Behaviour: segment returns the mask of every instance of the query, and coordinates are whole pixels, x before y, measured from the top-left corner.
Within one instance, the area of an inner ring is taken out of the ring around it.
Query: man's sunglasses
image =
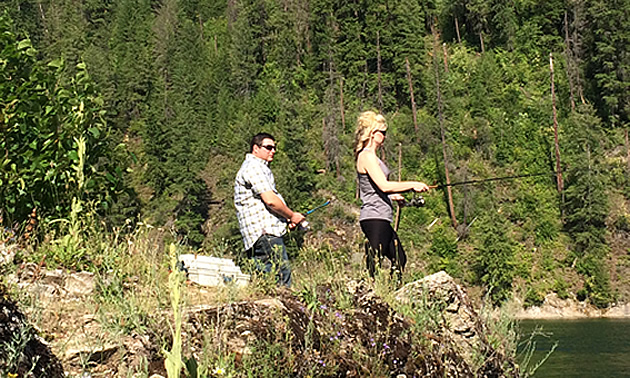
[[[277,150],[275,145],[262,145],[259,147],[267,149],[268,151]]]

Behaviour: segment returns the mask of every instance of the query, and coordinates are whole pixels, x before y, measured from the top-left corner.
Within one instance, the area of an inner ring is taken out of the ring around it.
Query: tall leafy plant
[[[76,75],[66,82],[63,77],[64,61],[58,60],[45,64],[37,59],[37,52],[28,38],[19,39],[13,31],[11,21],[5,16],[0,16],[0,62],[1,68],[0,91],[0,209],[4,216],[4,222],[11,224],[23,222],[35,208],[40,216],[49,219],[66,217],[71,211],[72,198],[81,198],[94,200],[104,207],[111,203],[121,186],[119,169],[113,169],[109,160],[102,100],[98,95],[84,63],[76,65]],[[84,138],[87,152],[81,173],[75,169],[79,161],[78,138]]]

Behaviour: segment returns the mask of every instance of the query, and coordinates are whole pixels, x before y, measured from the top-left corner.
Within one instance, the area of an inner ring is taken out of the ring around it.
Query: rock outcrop
[[[64,377],[64,370],[60,361],[51,351],[47,344],[27,321],[25,316],[18,308],[15,302],[10,299],[4,287],[0,285],[0,375],[4,377],[10,376],[21,377]]]
[[[50,355],[57,362],[62,361],[67,374],[73,376],[83,374],[87,368],[93,374],[104,377],[129,376],[148,367],[149,372],[164,372],[163,357],[159,340],[162,335],[133,333],[129,334],[111,334],[95,315],[81,304],[93,295],[97,285],[95,275],[89,272],[67,272],[60,269],[48,270],[36,264],[26,263],[19,266],[16,273],[8,275],[8,281],[21,289],[35,300],[38,305],[45,309],[40,315],[48,328],[45,332],[51,341],[50,348],[39,337],[32,336],[46,347],[43,355]],[[4,305],[10,313],[18,313],[22,323],[26,325],[26,317],[8,297],[4,296]],[[0,315],[0,336],[5,340],[2,332],[10,327],[8,318]],[[32,373],[38,377],[55,377],[56,372],[49,372],[43,375]],[[2,371],[2,353],[6,348],[0,344],[0,374]],[[15,369],[16,360],[5,360],[8,366]],[[39,357],[38,351],[34,356],[45,364],[46,358]],[[29,359],[32,353],[27,351],[25,361]],[[53,355],[53,351],[57,352],[58,358]],[[65,376],[63,370],[58,376]],[[19,378],[28,375],[18,374]],[[36,350],[42,350],[40,345]],[[9,336],[13,333],[6,331]]]
[[[228,361],[235,377],[246,371],[253,376],[269,374],[269,369],[278,376],[356,377],[371,376],[411,377],[416,376],[463,377],[475,376],[484,377],[518,376],[518,371],[511,359],[488,342],[488,328],[476,313],[463,289],[446,274],[442,272],[405,286],[384,300],[364,281],[333,280],[330,284],[294,291],[277,288],[266,298],[211,306],[187,308],[183,328],[183,357],[188,360],[187,369],[194,369],[194,361]],[[148,362],[148,373],[165,373],[161,347],[170,344],[169,313],[157,312],[152,320],[156,327],[150,335],[109,335],[92,313],[73,317],[72,326],[81,329],[80,335],[56,334],[56,338],[64,337],[63,361],[70,374],[81,373],[82,364],[89,364],[91,372],[105,377],[128,376]],[[4,366],[17,366],[5,346],[20,328],[28,341],[21,355],[19,377],[33,368],[36,376],[58,377],[64,374],[61,364],[34,330],[25,326],[26,320],[13,303],[3,294],[0,311],[0,357],[0,373]],[[68,306],[93,294],[94,280],[90,274],[47,271],[35,265],[24,265],[13,278],[18,286],[37,296],[41,303],[62,302]],[[62,320],[59,327],[71,326]]]
[[[70,298],[79,299],[93,294],[95,286],[95,278],[93,273],[89,272],[80,272],[68,273],[63,271],[62,269],[50,270],[45,269],[38,265],[33,263],[25,263],[19,267],[16,275],[9,275],[10,281],[15,283],[18,287],[22,288],[36,295],[56,300],[60,298]]]
[[[483,332],[487,330],[471,306],[463,290],[445,272],[406,286],[396,294],[402,304],[416,301],[421,296],[435,305],[437,320],[419,324],[419,319],[404,315],[375,294],[364,282],[349,281],[345,287],[323,286],[296,295],[281,289],[274,298],[191,309],[187,315],[187,325],[184,337],[186,344],[185,350],[196,358],[202,358],[205,343],[210,343],[227,355],[232,355],[236,365],[250,369],[263,368],[252,364],[253,359],[259,362],[261,346],[277,348],[285,352],[276,351],[279,355],[292,354],[287,371],[294,375],[349,377],[374,376],[424,376],[457,377],[480,376],[495,377],[504,376],[509,369],[511,377],[519,375],[512,360],[491,347]]]
[[[455,282],[453,278],[443,271],[441,271],[417,281],[408,284],[396,292],[396,299],[400,302],[427,312],[434,312],[433,319],[438,324],[434,329],[438,338],[453,346],[456,352],[470,365],[475,365],[475,359],[483,357],[483,365],[478,369],[488,376],[501,376],[505,369],[512,371],[516,370],[515,363],[504,355],[504,351],[490,344],[487,336],[493,332],[475,310],[463,288]]]

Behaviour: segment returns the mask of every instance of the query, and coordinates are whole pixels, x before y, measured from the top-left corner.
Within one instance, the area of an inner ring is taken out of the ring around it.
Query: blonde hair
[[[386,121],[384,116],[373,111],[365,111],[358,116],[357,125],[355,133],[355,144],[354,148],[355,160],[360,152],[364,149],[369,140],[372,133],[377,130],[386,130],[387,126]]]

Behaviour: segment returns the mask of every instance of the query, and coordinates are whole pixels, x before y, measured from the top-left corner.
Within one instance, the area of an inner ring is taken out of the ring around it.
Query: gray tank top
[[[388,195],[378,188],[378,187],[372,180],[367,173],[358,173],[360,199],[362,200],[359,221],[370,219],[383,219],[391,222],[393,219],[393,205]],[[391,172],[384,163],[379,158],[379,166],[387,178]]]

